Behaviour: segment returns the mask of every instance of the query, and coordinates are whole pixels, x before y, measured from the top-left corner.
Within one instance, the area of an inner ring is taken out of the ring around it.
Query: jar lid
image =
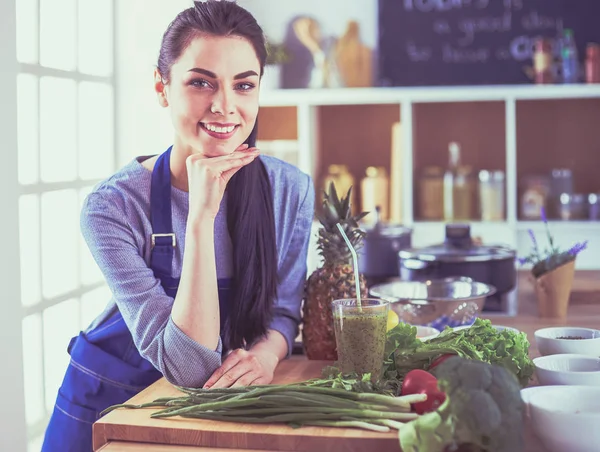
[[[437,166],[428,166],[424,168],[423,168],[422,172],[423,176],[443,176],[444,172],[444,168]]]
[[[399,252],[400,259],[413,259],[431,262],[439,261],[446,262],[484,262],[496,260],[514,259],[516,255],[516,251],[505,245],[478,245],[473,242],[470,235],[470,227],[467,225],[446,225],[446,239],[444,243],[427,247],[406,249]]]
[[[504,180],[505,176],[503,171],[481,170],[479,173],[479,180],[482,182],[500,182]]]
[[[588,58],[600,56],[600,44],[596,43],[588,43],[586,49],[587,56]]]
[[[551,174],[553,178],[569,178],[572,176],[572,172],[570,169],[564,168],[554,168],[556,169],[552,169]]]

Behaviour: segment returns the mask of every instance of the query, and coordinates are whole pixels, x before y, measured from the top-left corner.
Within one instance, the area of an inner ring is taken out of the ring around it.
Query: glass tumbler
[[[341,299],[332,301],[332,307],[338,358],[338,363],[344,373],[356,372],[359,376],[370,372],[372,381],[380,378],[382,373],[386,340],[387,320],[389,308],[389,303],[384,300],[371,298],[361,299],[361,307],[358,306],[356,299]]]

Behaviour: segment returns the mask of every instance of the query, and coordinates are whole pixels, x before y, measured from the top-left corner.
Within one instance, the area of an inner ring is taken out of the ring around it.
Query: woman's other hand
[[[250,163],[260,154],[256,148],[248,148],[247,144],[243,144],[231,154],[223,156],[208,158],[204,157],[200,154],[192,154],[186,160],[186,165],[188,177],[189,201],[189,215],[193,218],[198,217],[214,219],[219,211],[221,201],[227,184],[234,174],[246,165]]]
[[[234,387],[269,384],[273,379],[275,369],[279,361],[278,357],[274,354],[267,351],[247,351],[243,349],[237,349],[230,353],[222,364],[213,374],[205,384],[203,388],[215,388]]]

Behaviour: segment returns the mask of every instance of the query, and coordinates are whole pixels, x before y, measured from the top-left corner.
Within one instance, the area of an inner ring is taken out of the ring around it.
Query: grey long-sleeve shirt
[[[152,232],[150,220],[150,198],[151,172],[141,165],[141,158],[133,160],[114,175],[101,183],[86,197],[81,214],[81,227],[83,235],[112,292],[112,298],[104,312],[87,328],[86,333],[100,326],[118,309],[132,334],[132,340],[142,357],[150,361],[171,383],[189,387],[200,387],[221,364],[221,340],[216,350],[211,350],[196,342],[180,330],[171,319],[171,311],[174,299],[167,295],[150,268],[150,239]],[[306,265],[309,240],[314,212],[314,188],[310,177],[295,167],[272,157],[260,156],[268,172],[273,191],[279,278],[278,297],[274,302],[274,317],[269,327],[281,333],[286,338],[289,354],[298,331],[302,295],[307,269]],[[188,208],[188,193],[172,187],[172,223],[177,242],[172,265],[172,276],[177,277],[181,274]],[[215,222],[215,253],[218,279],[232,277],[232,246],[227,227],[226,202],[224,198]]]

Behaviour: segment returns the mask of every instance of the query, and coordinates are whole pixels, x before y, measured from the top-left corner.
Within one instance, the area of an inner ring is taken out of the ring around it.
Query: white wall
[[[172,142],[172,128],[167,109],[159,107],[153,88],[153,72],[157,59],[163,32],[177,13],[189,6],[191,2],[187,0],[129,0],[116,2],[117,23],[116,32],[116,79],[117,99],[116,103],[117,123],[117,142],[119,153],[118,165],[122,166],[135,156],[161,153]]]
[[[377,0],[281,0],[277,2],[273,0],[238,0],[238,4],[246,8],[254,15],[266,34],[273,41],[283,41],[288,24],[293,17],[300,15],[306,15],[311,16],[318,20],[323,36],[339,36],[343,34],[348,20],[355,20],[359,23],[361,31],[361,38],[364,44],[372,48],[376,48],[377,42]]]
[[[0,330],[0,353],[2,374],[0,380],[0,451],[24,452],[26,448],[26,432],[22,352],[22,336],[19,249],[18,215],[17,178],[18,171],[17,152],[16,77],[17,72],[16,51],[15,6],[17,0],[1,0],[0,5],[0,60],[0,84],[3,88],[2,100],[0,104],[0,148],[2,152],[2,163],[0,167],[0,209],[2,221],[0,223],[0,238],[2,242],[2,254],[0,258],[0,286],[2,290],[2,326]]]

